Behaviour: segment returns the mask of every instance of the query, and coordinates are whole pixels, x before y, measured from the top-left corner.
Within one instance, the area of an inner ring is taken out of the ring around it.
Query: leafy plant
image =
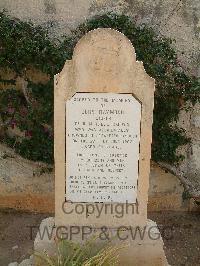
[[[70,241],[64,240],[60,240],[57,244],[57,255],[53,256],[49,256],[45,251],[43,254],[38,253],[34,255],[39,259],[37,266],[111,266],[118,265],[118,252],[122,247],[111,246],[107,245],[103,247],[95,247],[94,239],[91,239],[83,245]]]
[[[2,141],[7,143],[23,156],[30,159],[53,163],[53,75],[60,72],[66,59],[71,59],[74,47],[79,39],[89,31],[98,28],[113,28],[125,34],[132,43],[136,50],[137,60],[143,61],[146,72],[156,80],[156,85],[154,115],[153,134],[152,157],[155,161],[163,161],[171,163],[177,163],[183,159],[183,155],[177,155],[177,148],[189,142],[189,140],[186,136],[184,130],[173,126],[178,119],[180,110],[185,108],[187,101],[194,105],[200,98],[200,84],[198,79],[185,73],[178,61],[175,50],[171,46],[173,40],[158,37],[154,31],[145,25],[137,26],[135,22],[125,15],[107,14],[95,17],[82,24],[68,36],[63,37],[62,41],[56,40],[51,41],[48,36],[48,32],[40,27],[35,27],[30,23],[23,22],[15,19],[12,19],[4,13],[0,13],[0,67],[6,67],[15,71],[16,77],[21,77],[28,82],[26,90],[22,92],[11,90],[0,91],[0,106],[1,118],[4,129],[4,133],[1,137]],[[27,79],[26,70],[31,66],[49,75],[49,82],[46,84],[35,84]],[[24,138],[14,137],[9,136],[7,129],[12,128],[19,127],[24,134]],[[0,77],[0,81],[10,85],[15,84],[15,80],[6,80]]]

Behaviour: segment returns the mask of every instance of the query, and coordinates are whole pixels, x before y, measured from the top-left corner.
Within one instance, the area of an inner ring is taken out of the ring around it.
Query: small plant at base
[[[118,265],[118,251],[124,247],[117,246],[119,247],[105,245],[99,248],[95,247],[95,241],[93,237],[83,245],[62,239],[57,242],[57,255],[52,257],[45,252],[42,254],[37,252],[35,255],[39,260],[36,266],[114,266]]]

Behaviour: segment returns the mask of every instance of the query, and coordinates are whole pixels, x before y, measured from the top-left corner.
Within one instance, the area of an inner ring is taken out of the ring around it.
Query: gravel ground
[[[200,214],[195,213],[163,212],[149,213],[149,218],[157,222],[161,231],[165,245],[165,252],[170,265],[183,266],[200,266]],[[30,231],[30,226],[37,226],[40,224],[41,220],[52,215],[44,214],[25,213],[8,210],[0,211],[0,266],[7,266],[9,262],[16,261],[20,262],[24,259],[30,256],[33,246],[33,242],[37,230],[33,230],[32,237]]]
[[[161,232],[165,246],[165,252],[168,262],[172,266],[172,265],[179,266],[189,266],[191,265],[196,266],[200,266],[200,213],[194,213],[172,212],[157,212],[155,213],[150,213],[149,218],[157,222],[161,229]]]

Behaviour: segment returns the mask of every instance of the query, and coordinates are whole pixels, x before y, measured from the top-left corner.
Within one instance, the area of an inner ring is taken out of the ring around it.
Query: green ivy
[[[68,36],[63,37],[62,41],[49,39],[47,31],[40,27],[36,27],[31,24],[14,19],[12,19],[4,12],[0,14],[0,67],[8,67],[16,72],[16,77],[20,76],[26,78],[25,72],[27,67],[31,66],[49,75],[50,81],[45,84],[34,84],[28,80],[28,88],[29,102],[23,93],[12,89],[0,91],[0,105],[1,119],[4,126],[4,134],[2,134],[1,139],[16,150],[21,155],[29,159],[53,163],[53,76],[60,72],[66,60],[71,59],[74,47],[79,39],[89,31],[98,28],[112,28],[121,32],[129,38],[136,50],[137,60],[142,61],[148,74],[156,80],[155,104],[154,113],[152,157],[155,161],[163,161],[173,163],[177,163],[184,158],[182,155],[177,155],[177,148],[182,145],[186,144],[189,140],[185,135],[184,130],[171,125],[177,121],[180,110],[185,108],[187,100],[194,105],[200,98],[200,84],[197,78],[190,76],[184,72],[177,59],[176,51],[171,46],[172,40],[158,37],[154,31],[145,25],[141,25],[137,26],[135,22],[125,15],[107,14],[95,17],[82,24]],[[19,127],[24,134],[24,138],[16,137],[11,137],[6,133],[9,127]],[[0,77],[0,82],[11,84],[15,84],[15,80],[6,81]]]

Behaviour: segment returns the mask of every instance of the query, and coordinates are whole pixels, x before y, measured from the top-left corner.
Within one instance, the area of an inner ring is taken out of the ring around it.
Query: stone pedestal
[[[108,229],[108,233],[110,241],[106,240],[102,235],[102,229],[93,228],[93,233],[98,237],[95,241],[96,244],[103,246],[107,244],[122,247],[119,252],[119,265],[124,266],[133,266],[168,266],[167,260],[164,253],[163,245],[163,241],[161,235],[157,226],[155,222],[148,220],[145,227],[134,227],[129,230],[125,227],[116,228]],[[36,253],[43,253],[44,251],[50,256],[55,256],[57,252],[56,247],[57,235],[60,235],[60,231],[61,227],[55,227],[54,218],[50,217],[42,221],[39,231],[34,242],[34,249]],[[93,234],[92,233],[87,235],[83,241],[82,236],[81,230],[80,233],[73,236],[72,241],[84,243],[84,240],[91,238]],[[66,232],[62,235],[65,237],[68,235],[66,233],[69,228],[67,225],[62,228]],[[35,258],[35,266],[42,265],[40,260]]]

